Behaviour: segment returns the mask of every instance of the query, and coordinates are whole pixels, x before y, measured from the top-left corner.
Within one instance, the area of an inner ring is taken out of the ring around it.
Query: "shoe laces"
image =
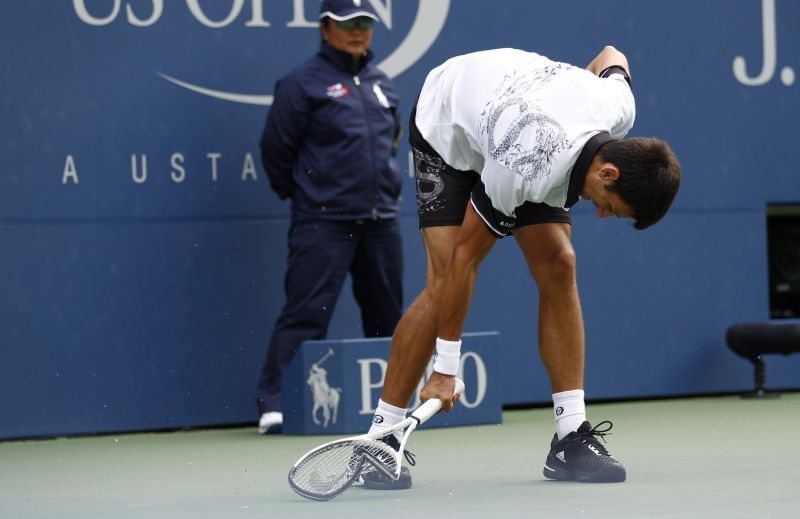
[[[400,442],[394,434],[390,434],[380,439],[380,440],[392,447],[395,451],[399,451],[400,446]],[[410,466],[415,466],[415,455],[408,450],[404,450],[403,455]]]
[[[603,455],[610,456],[609,452],[605,447],[598,439],[602,439],[604,444],[606,441],[604,437],[613,433],[607,432],[612,429],[613,425],[611,421],[607,420],[599,423],[591,429],[587,431],[579,431],[574,433],[580,440],[590,444],[597,448]],[[605,426],[605,429],[600,427]]]

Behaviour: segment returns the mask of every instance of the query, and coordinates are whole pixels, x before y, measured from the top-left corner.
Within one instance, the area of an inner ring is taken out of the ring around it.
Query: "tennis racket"
[[[294,464],[289,473],[288,480],[292,489],[303,497],[314,500],[324,501],[334,498],[352,485],[363,469],[370,465],[397,481],[400,477],[403,453],[409,437],[416,428],[437,413],[442,407],[442,401],[438,399],[430,399],[420,406],[408,417],[393,427],[378,432],[340,439],[320,445],[304,455]],[[387,444],[379,440],[387,435],[404,431],[397,451]],[[457,378],[454,394],[463,393],[465,384]]]

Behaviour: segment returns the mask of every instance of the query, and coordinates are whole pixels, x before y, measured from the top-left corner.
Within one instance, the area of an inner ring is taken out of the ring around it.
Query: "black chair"
[[[792,353],[800,352],[800,323],[741,323],[730,326],[726,333],[726,341],[731,350],[750,361],[754,365],[755,373],[755,391],[742,394],[742,398],[763,397],[779,397],[781,393],[769,391],[765,387],[765,364],[762,358],[763,354],[775,354],[788,355]]]

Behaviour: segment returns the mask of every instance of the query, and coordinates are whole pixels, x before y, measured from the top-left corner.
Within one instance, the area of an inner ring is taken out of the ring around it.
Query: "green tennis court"
[[[412,490],[381,492],[354,487],[330,502],[310,502],[292,493],[285,479],[289,468],[298,457],[317,444],[334,439],[329,436],[258,436],[255,427],[7,442],[0,444],[0,517],[7,518],[293,518],[376,516],[461,517],[624,517],[795,518],[800,514],[800,450],[797,445],[800,422],[800,393],[793,392],[776,399],[748,400],[733,396],[588,405],[589,416],[595,423],[608,418],[614,422],[608,448],[627,467],[628,481],[621,484],[598,485],[545,481],[541,468],[554,430],[550,409],[505,411],[502,425],[419,430],[412,436],[410,449],[417,456]]]

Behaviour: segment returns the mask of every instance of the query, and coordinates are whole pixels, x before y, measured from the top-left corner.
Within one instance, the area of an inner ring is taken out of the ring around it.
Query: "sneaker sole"
[[[282,424],[274,424],[264,428],[259,426],[259,434],[265,435],[268,434],[278,434],[282,432]]]
[[[363,480],[363,487],[372,490],[403,490],[410,489],[412,485],[411,477],[405,478],[401,476],[399,480],[384,483],[367,480]]]
[[[626,481],[626,470],[620,465],[605,465],[602,469],[595,472],[588,473],[567,471],[557,466],[553,469],[545,463],[543,471],[543,475],[549,479],[561,481],[573,481],[589,483],[617,483]]]
[[[398,480],[391,480],[385,476],[381,475],[378,479],[374,479],[367,477],[363,474],[359,475],[358,479],[362,482],[362,486],[367,489],[374,490],[405,490],[411,488],[412,484],[412,477],[410,471],[403,466],[400,476]]]

